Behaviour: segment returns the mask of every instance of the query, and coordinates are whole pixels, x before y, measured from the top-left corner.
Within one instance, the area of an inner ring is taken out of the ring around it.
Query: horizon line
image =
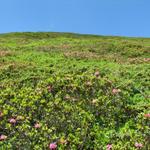
[[[8,34],[19,33],[57,33],[72,34],[84,35],[87,36],[85,35],[90,36],[90,35],[93,36],[98,36],[111,37],[115,37],[130,38],[142,38],[149,39],[150,37],[149,35],[149,37],[145,36],[146,37],[142,36],[133,36],[121,35],[117,35],[105,34],[101,34],[87,33],[72,32],[57,31],[11,31],[9,32],[0,32],[0,35]]]

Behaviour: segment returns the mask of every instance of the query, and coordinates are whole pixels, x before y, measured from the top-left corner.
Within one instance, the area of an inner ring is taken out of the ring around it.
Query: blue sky
[[[68,32],[85,33],[89,34],[110,35],[133,36],[137,36],[150,37],[150,0],[0,0],[0,33],[10,32],[31,31],[45,31]]]

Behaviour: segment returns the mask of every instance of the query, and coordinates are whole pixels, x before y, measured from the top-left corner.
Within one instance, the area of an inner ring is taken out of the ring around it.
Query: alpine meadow
[[[150,38],[138,38],[109,36],[86,35],[70,33],[44,32],[18,32],[14,33],[0,34],[0,150],[93,150],[134,150],[139,149],[146,150],[150,150]]]

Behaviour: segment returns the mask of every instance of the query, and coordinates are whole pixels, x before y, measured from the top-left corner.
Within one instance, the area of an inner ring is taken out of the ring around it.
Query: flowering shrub
[[[0,149],[5,150],[9,149],[46,150],[79,150],[128,150],[141,149],[146,150],[150,149],[149,144],[150,129],[149,94],[149,85],[148,81],[150,75],[148,71],[149,66],[146,64],[124,64],[123,60],[121,65],[117,62],[112,62],[101,60],[98,61],[78,58],[66,58],[61,50],[47,52],[44,47],[44,52],[39,51],[38,46],[44,44],[61,48],[77,50],[76,47],[85,52],[89,50],[93,53],[96,51],[96,55],[100,54],[98,45],[102,39],[97,38],[92,40],[84,39],[81,40],[77,38],[66,39],[62,37],[56,38],[54,34],[52,39],[47,39],[40,41],[37,33],[37,37],[32,36],[32,39],[27,33],[21,38],[3,38],[3,47],[10,48],[10,52],[13,51],[12,55],[3,56],[2,65],[0,65]],[[120,51],[113,43],[106,47],[102,41],[102,45],[108,53],[114,51]],[[142,49],[143,47],[132,44],[127,45],[131,48]],[[122,46],[124,54],[128,53],[126,52],[126,44]],[[70,46],[63,46],[69,42]],[[14,39],[13,46],[11,45]]]

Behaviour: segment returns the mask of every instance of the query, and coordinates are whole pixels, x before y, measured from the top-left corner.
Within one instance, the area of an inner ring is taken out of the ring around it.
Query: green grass
[[[68,33],[42,33],[12,33],[0,35],[0,136],[4,135],[8,137],[4,140],[0,140],[0,150],[44,150],[49,149],[49,144],[55,142],[58,150],[80,150],[85,149],[90,150],[105,150],[108,144],[112,144],[112,150],[132,150],[137,149],[135,145],[136,142],[143,144],[142,150],[146,150],[150,149],[149,145],[150,129],[150,118],[144,114],[150,114],[150,38],[139,38],[117,37],[89,35],[84,35]],[[10,123],[11,118],[15,119],[16,123]],[[40,123],[40,128],[35,128],[36,123]],[[113,94],[114,88],[120,91]],[[94,75],[97,71],[98,75]]]

